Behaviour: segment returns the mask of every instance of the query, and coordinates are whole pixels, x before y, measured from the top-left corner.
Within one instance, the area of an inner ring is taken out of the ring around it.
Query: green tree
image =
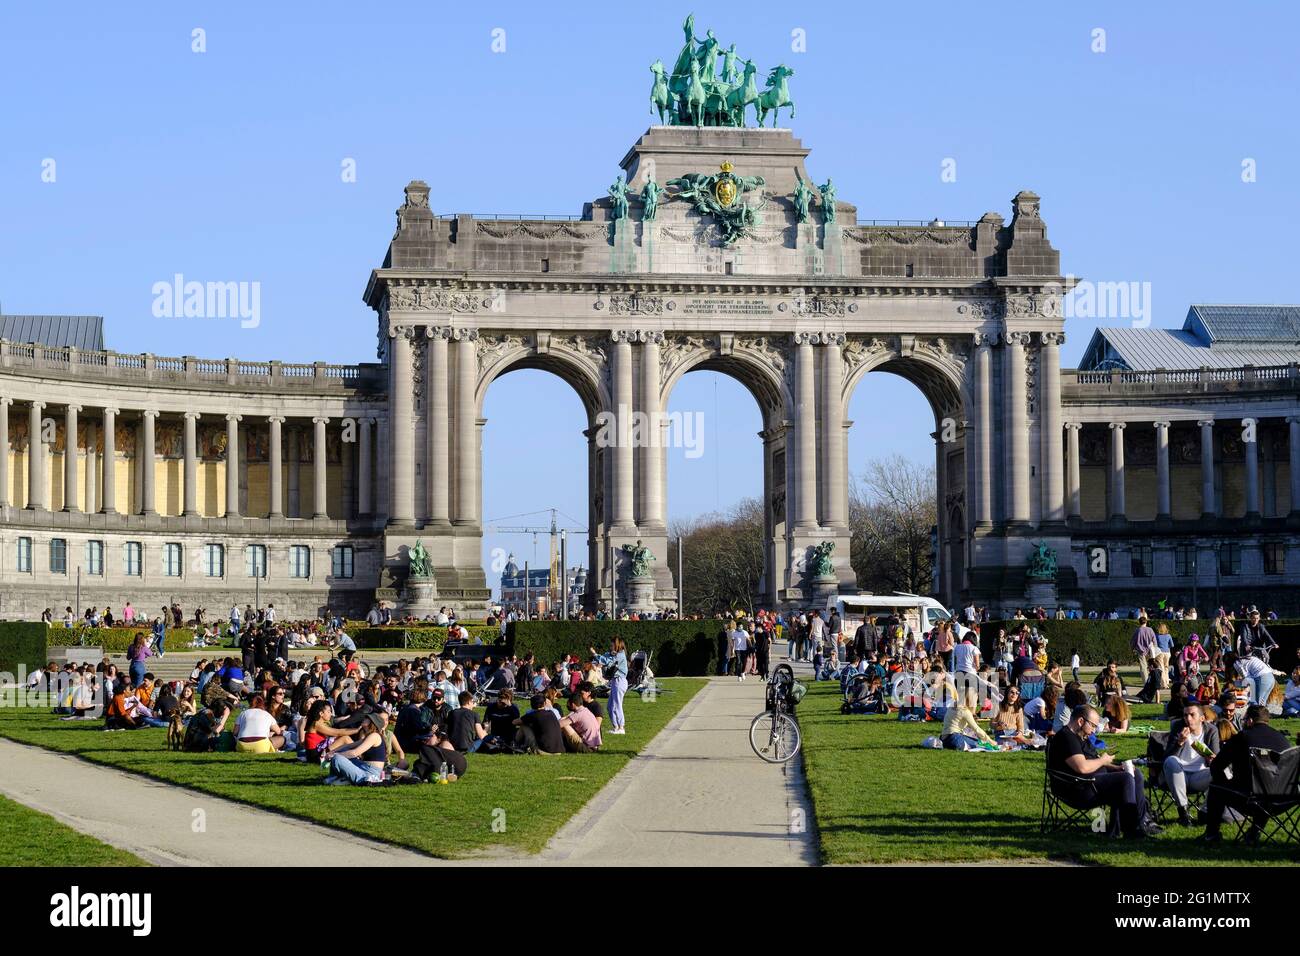
[[[683,543],[684,609],[687,614],[699,613],[709,615],[739,608],[753,613],[763,571],[764,546],[763,539],[764,526],[762,506],[757,498],[745,498],[728,512],[708,514],[672,523],[668,533],[673,547],[679,537]],[[671,568],[676,579],[677,572],[675,552]],[[682,588],[682,581],[675,581],[678,588]]]
[[[851,563],[860,589],[880,593],[899,591],[924,594],[932,590],[932,569],[931,532],[938,522],[934,466],[921,466],[895,455],[869,461],[864,472],[853,481],[850,491],[849,523],[852,533]]]

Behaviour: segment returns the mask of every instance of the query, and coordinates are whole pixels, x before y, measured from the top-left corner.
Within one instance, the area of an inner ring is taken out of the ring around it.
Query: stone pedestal
[[[642,613],[652,613],[657,610],[655,603],[655,582],[653,576],[648,575],[627,578],[626,583],[627,604],[626,608],[629,612]]]
[[[637,250],[635,242],[635,226],[630,220],[620,219],[612,222],[613,236],[610,271],[614,274],[622,274],[635,273],[637,269]]]
[[[812,579],[810,588],[812,597],[812,604],[817,607],[831,607],[839,596],[839,578],[835,573],[824,575]]]
[[[823,240],[824,272],[828,275],[845,275],[845,270],[842,233],[842,228],[839,222],[823,224]]]
[[[1054,611],[1059,603],[1056,585],[1055,581],[1029,578],[1026,584],[1025,593],[1026,609],[1040,606],[1049,611]]]
[[[825,265],[823,253],[817,242],[817,225],[810,220],[803,223],[798,224],[796,232],[796,246],[802,255],[804,266],[804,274],[812,276],[825,274]]]
[[[437,582],[432,576],[423,578],[408,578],[405,584],[401,610],[403,614],[419,618],[436,615],[439,608]]]

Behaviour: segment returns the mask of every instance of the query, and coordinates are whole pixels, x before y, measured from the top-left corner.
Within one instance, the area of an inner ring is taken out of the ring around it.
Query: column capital
[[[29,403],[32,408],[37,409],[43,409],[47,403],[43,401],[36,399],[32,399]]]
[[[183,417],[188,420],[196,420],[201,417],[200,413],[192,411],[187,411],[183,413]]]
[[[819,341],[820,333],[816,332],[803,331],[792,333],[792,343],[796,346],[808,346],[810,347]]]
[[[661,330],[649,330],[643,329],[634,331],[635,341],[645,344],[651,344],[658,345],[663,343],[666,334]]]
[[[145,409],[140,412],[142,418],[157,418],[161,412],[155,409]]]
[[[998,336],[997,332],[977,331],[972,334],[972,341],[974,346],[978,348],[990,348],[997,344]]]
[[[847,336],[844,332],[826,331],[812,333],[814,344],[819,344],[827,346],[841,347],[847,343]]]
[[[1073,421],[1065,422],[1065,428],[1069,430],[1080,430],[1084,426],[1084,422]]]
[[[615,344],[630,344],[637,340],[638,333],[634,330],[621,329],[612,331],[610,341]]]
[[[1040,343],[1045,347],[1058,347],[1064,344],[1066,337],[1064,331],[1045,331],[1039,333]]]
[[[283,424],[287,419],[283,416],[275,415],[271,415],[266,417],[269,424],[270,423]]]
[[[74,413],[79,413],[84,407],[78,404],[70,403],[66,405],[66,411]]]
[[[1007,346],[1016,346],[1023,347],[1030,344],[1030,333],[1026,331],[1005,331],[1002,335],[1003,340]]]
[[[430,325],[424,327],[424,336],[429,339],[439,339],[446,340],[451,338],[453,330],[451,326],[446,326]]]
[[[241,422],[243,417],[242,414],[234,413],[228,413],[225,417],[226,422]]]
[[[329,424],[331,420],[329,417],[317,416],[312,419],[313,424]]]
[[[7,397],[0,397],[0,405],[4,406],[8,406],[13,405],[14,399]]]
[[[1171,426],[1171,422],[1166,420],[1157,420],[1152,423],[1154,428],[1159,429],[1167,429]]]
[[[1108,427],[1112,430],[1123,430],[1126,426],[1128,422],[1109,422]]]
[[[1215,419],[1211,418],[1207,418],[1203,419],[1199,419],[1197,422],[1198,426],[1203,428],[1209,426],[1213,426],[1215,423]]]
[[[479,339],[480,333],[477,328],[458,327],[449,329],[449,335],[451,339],[460,342],[474,342]]]
[[[1294,415],[1292,416],[1287,416],[1285,421],[1289,424],[1293,425],[1300,424],[1300,415]]]
[[[115,416],[120,414],[120,408],[111,406],[107,406],[102,409],[104,416]]]

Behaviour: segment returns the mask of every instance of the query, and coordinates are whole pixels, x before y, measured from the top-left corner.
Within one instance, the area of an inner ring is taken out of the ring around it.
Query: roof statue
[[[769,111],[775,128],[780,107],[789,107],[791,119],[795,114],[795,104],[790,98],[786,81],[795,71],[782,64],[769,70],[764,90],[760,91],[755,80],[757,68],[752,60],[739,58],[734,43],[724,51],[711,29],[702,38],[696,37],[693,13],[683,23],[684,43],[670,75],[665,76],[663,61],[657,59],[650,68],[654,76],[650,99],[652,113],[657,112],[661,123],[677,125],[744,127],[748,107],[753,106],[756,126],[762,126]],[[722,70],[718,75],[718,56],[722,55]]]

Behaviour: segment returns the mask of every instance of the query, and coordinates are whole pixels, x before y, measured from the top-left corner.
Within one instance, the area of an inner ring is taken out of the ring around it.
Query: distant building
[[[500,580],[501,604],[506,607],[521,607],[528,605],[534,614],[547,614],[551,612],[551,568],[528,569],[527,574],[517,565],[511,553]],[[580,607],[582,596],[586,589],[587,573],[586,568],[568,568],[566,573],[568,601],[570,609]]]

